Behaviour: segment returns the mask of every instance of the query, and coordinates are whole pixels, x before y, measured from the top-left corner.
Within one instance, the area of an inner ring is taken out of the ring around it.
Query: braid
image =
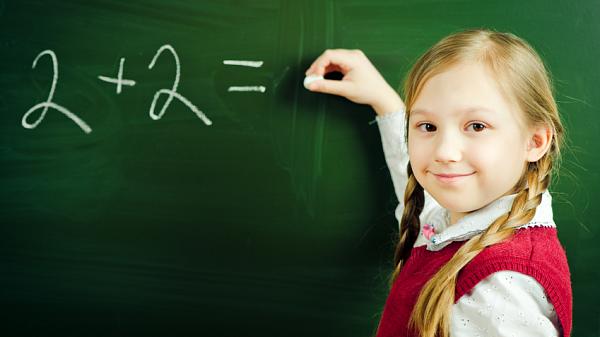
[[[455,289],[459,271],[481,252],[485,248],[507,240],[514,234],[516,227],[528,223],[534,217],[536,208],[541,203],[542,193],[550,186],[551,178],[552,161],[549,156],[545,156],[537,162],[530,162],[525,173],[515,187],[518,192],[514,200],[510,211],[496,219],[485,231],[469,239],[454,255],[431,279],[423,288],[416,303],[410,318],[409,325],[421,332],[423,337],[448,336],[450,324],[451,308],[455,301]]]
[[[389,287],[391,288],[403,264],[409,257],[420,230],[420,222],[419,218],[424,206],[424,192],[422,187],[417,181],[413,173],[410,161],[407,166],[407,170],[408,180],[404,195],[404,209],[400,224],[399,241],[395,250],[394,261],[395,269],[389,281]]]

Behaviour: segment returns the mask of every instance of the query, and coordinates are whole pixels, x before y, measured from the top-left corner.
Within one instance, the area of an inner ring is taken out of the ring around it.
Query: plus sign
[[[114,83],[118,85],[117,86],[116,90],[117,94],[120,94],[123,85],[132,86],[136,85],[134,80],[124,79],[122,78],[123,72],[123,65],[125,60],[126,59],[122,58],[120,60],[120,64],[118,74],[118,78],[112,78],[104,76],[98,76],[99,79],[106,82],[110,83]]]

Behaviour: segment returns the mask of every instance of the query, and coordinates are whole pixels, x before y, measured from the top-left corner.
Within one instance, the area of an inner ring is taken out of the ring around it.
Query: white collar
[[[421,220],[421,228],[414,247],[427,245],[427,250],[434,251],[438,251],[454,241],[464,241],[482,232],[495,220],[500,216],[509,211],[512,206],[513,201],[517,194],[511,194],[497,199],[484,207],[466,215],[455,224],[450,227],[450,221],[449,212],[444,208],[438,205],[437,209],[429,213],[426,218]],[[554,222],[551,202],[552,198],[547,189],[542,195],[542,200],[536,209],[535,215],[531,221],[517,228],[540,226],[551,227],[556,227]],[[425,224],[433,225],[435,234],[427,238],[423,230]]]

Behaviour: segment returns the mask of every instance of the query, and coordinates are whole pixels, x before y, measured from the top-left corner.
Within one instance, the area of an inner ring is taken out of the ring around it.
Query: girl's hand
[[[304,75],[311,76],[323,76],[327,73],[337,71],[341,72],[344,76],[341,80],[334,80],[322,79],[314,81],[308,85],[308,89],[315,92],[320,92],[342,96],[356,103],[370,105],[378,115],[382,115],[399,110],[404,107],[403,101],[393,88],[388,84],[362,51],[358,50],[338,49],[328,49],[313,62]]]

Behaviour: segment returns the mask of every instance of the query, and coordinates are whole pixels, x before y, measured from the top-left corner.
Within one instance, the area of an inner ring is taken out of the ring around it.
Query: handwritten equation
[[[169,52],[175,61],[176,69],[175,77],[171,88],[163,88],[158,90],[154,95],[149,111],[149,116],[154,120],[159,120],[165,113],[174,98],[181,102],[208,126],[212,125],[212,121],[195,105],[188,99],[182,95],[177,90],[179,85],[181,74],[181,66],[179,58],[174,48],[170,44],[165,44],[158,49],[148,66],[149,70],[153,69],[158,58],[165,52]],[[77,125],[81,130],[87,134],[92,132],[91,127],[82,119],[65,107],[54,102],[53,99],[58,80],[58,60],[56,54],[51,50],[47,49],[39,53],[34,60],[32,65],[32,69],[36,68],[38,62],[42,57],[47,55],[51,59],[53,70],[53,78],[48,97],[45,101],[34,105],[23,115],[21,123],[24,128],[33,129],[37,127],[44,119],[49,109],[53,109],[63,114]],[[131,87],[137,85],[135,80],[123,78],[123,71],[125,58],[120,58],[120,62],[118,72],[116,78],[101,75],[97,76],[99,80],[116,85],[116,91],[117,95],[121,93],[124,86]],[[253,67],[258,68],[263,65],[263,61],[224,60],[223,64],[227,65]],[[230,86],[227,92],[244,92],[253,91],[263,93],[267,90],[264,86]],[[158,112],[156,112],[156,108],[157,102],[161,95],[166,95],[167,99]],[[42,110],[37,119],[29,123],[30,116],[40,109]]]

